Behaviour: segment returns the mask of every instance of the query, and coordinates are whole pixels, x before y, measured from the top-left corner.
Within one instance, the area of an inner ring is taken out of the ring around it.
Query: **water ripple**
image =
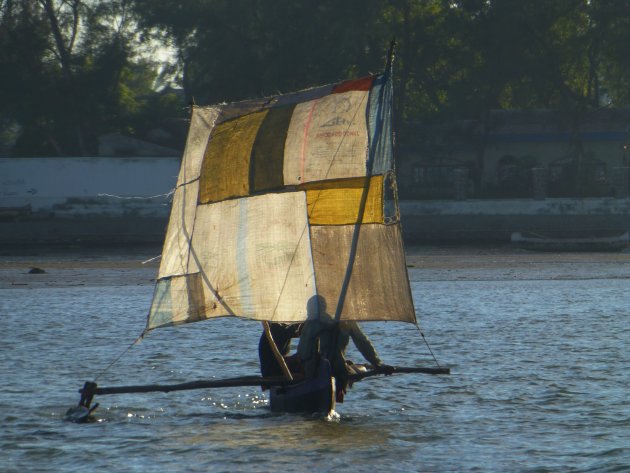
[[[255,387],[101,397],[94,424],[78,425],[63,422],[64,411],[78,401],[78,388],[122,353],[142,330],[153,288],[149,285],[42,287],[28,290],[0,289],[0,343],[4,359],[0,369],[3,388],[0,394],[0,471],[71,472],[88,465],[95,471],[143,472],[152,469],[168,471],[333,471],[343,468],[351,471],[608,472],[630,471],[630,405],[627,401],[627,387],[630,383],[629,279],[607,267],[605,274],[587,278],[593,266],[538,266],[523,274],[496,269],[456,269],[449,272],[411,268],[412,287],[422,328],[439,360],[453,369],[451,377],[396,376],[360,382],[351,390],[336,419],[270,413],[266,395]],[[98,378],[101,385],[169,383],[256,373],[260,324],[224,319],[175,329],[155,331]],[[384,360],[401,365],[431,365],[432,359],[415,327],[402,324],[364,324]],[[350,349],[349,358],[360,359],[360,354]]]

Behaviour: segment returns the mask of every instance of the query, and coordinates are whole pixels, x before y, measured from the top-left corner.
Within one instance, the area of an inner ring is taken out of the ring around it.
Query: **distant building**
[[[412,124],[407,126],[400,139],[398,158],[401,178],[399,182],[401,197],[427,199],[477,197],[481,198],[550,197],[587,197],[626,196],[628,192],[628,147],[630,143],[630,109],[601,109],[581,117],[572,116],[549,110],[521,111],[492,111],[484,124],[477,121],[459,121],[440,125]]]

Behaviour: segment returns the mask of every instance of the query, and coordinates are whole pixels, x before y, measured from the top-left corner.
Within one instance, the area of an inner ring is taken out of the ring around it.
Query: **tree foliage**
[[[135,19],[127,1],[123,0],[92,2],[81,0],[23,0],[16,2],[6,0],[0,4],[0,66],[5,72],[0,80],[0,114],[5,125],[17,129],[13,152],[19,155],[88,155],[96,153],[98,136],[106,132],[128,130],[131,118],[141,113],[148,96],[155,94],[152,88],[156,73],[151,65],[134,58],[137,32]]]
[[[328,0],[189,0],[182,2],[147,0],[0,0],[0,122],[5,130],[15,130],[15,154],[94,154],[98,135],[113,131],[140,134],[168,117],[179,114],[186,102],[213,103],[265,96],[375,72],[382,68],[390,40],[395,37],[398,43],[395,68],[398,121],[464,119],[483,121],[489,110],[499,108],[557,108],[577,116],[602,106],[627,106],[630,102],[630,87],[626,78],[630,72],[630,0],[347,0],[343,2]],[[176,60],[161,64],[155,55],[142,54],[150,40],[173,48]],[[183,99],[158,93],[155,86],[161,71],[174,87],[183,89]]]

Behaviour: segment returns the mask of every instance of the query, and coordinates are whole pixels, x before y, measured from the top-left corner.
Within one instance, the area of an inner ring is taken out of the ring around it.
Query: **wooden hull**
[[[618,252],[623,250],[629,246],[630,242],[629,234],[625,233],[621,235],[609,237],[562,238],[557,238],[534,235],[528,235],[516,232],[512,234],[511,241],[513,245],[523,249],[534,251],[557,252]]]
[[[313,378],[309,378],[286,386],[272,387],[270,390],[270,407],[273,412],[306,413],[318,413],[327,414],[335,409],[335,381],[331,371],[330,365],[326,362],[322,362],[319,367],[317,376]]]

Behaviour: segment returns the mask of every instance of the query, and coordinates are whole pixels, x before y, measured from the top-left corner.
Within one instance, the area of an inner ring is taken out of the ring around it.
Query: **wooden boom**
[[[69,409],[66,415],[66,419],[78,423],[87,422],[98,405],[90,406],[95,395],[134,393],[161,392],[246,386],[281,386],[293,383],[283,376],[268,377],[254,376],[239,377],[216,380],[202,380],[177,384],[163,385],[158,384],[148,385],[136,385],[112,387],[98,387],[95,382],[86,382],[80,390],[81,398],[78,406]],[[369,377],[380,375],[411,373],[418,373],[434,375],[450,374],[450,368],[398,367],[392,367],[388,370],[370,369],[364,372],[355,373],[348,376],[349,381],[357,382]]]
[[[97,387],[95,383],[87,383],[79,392],[86,395],[89,391],[92,395],[157,392],[166,392],[188,390],[232,387],[253,386],[276,386],[285,385],[291,383],[283,376],[270,377],[252,376],[244,376],[240,377],[215,380],[202,380],[177,384],[163,385],[159,384],[147,385],[136,385],[113,387]],[[418,373],[434,375],[446,374],[450,374],[450,368],[402,367],[393,367],[391,374]],[[388,374],[381,370],[371,369],[369,371],[349,375],[349,380],[355,382],[369,377]]]

